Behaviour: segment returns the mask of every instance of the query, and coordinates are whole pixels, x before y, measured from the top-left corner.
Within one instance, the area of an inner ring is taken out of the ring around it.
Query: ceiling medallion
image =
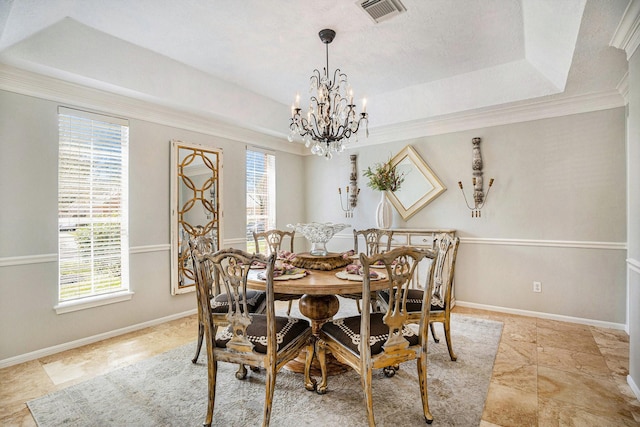
[[[329,80],[328,46],[333,40],[336,33],[330,29],[325,29],[319,32],[319,37],[326,47],[326,66],[321,74],[319,70],[315,69],[310,79],[310,98],[309,109],[305,115],[301,114],[298,94],[292,107],[291,116],[290,131],[288,139],[291,143],[298,135],[312,154],[331,159],[334,153],[341,153],[353,139],[357,140],[359,127],[364,124],[368,138],[368,115],[366,111],[366,99],[363,99],[362,113],[357,114],[353,100],[353,92],[347,80],[347,75],[336,69],[333,74],[333,80]]]

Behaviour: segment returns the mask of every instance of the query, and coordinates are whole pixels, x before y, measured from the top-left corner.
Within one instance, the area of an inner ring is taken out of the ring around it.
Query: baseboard
[[[193,309],[184,312],[171,315],[119,329],[65,343],[24,354],[1,360],[0,361],[0,369],[37,359],[64,351],[76,348],[121,335],[161,324],[170,321],[192,315],[197,313],[197,309]]]
[[[460,307],[465,307],[498,312],[525,316],[553,320],[582,324],[592,326],[621,330],[626,330],[626,325],[621,323],[608,322],[591,319],[568,316],[555,314],[510,308],[462,301],[458,300],[457,303]]]
[[[633,379],[630,375],[627,375],[627,382],[630,387],[638,400],[640,400],[640,389]]]

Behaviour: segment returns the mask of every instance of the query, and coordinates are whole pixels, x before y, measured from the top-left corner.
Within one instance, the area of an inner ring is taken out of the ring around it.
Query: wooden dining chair
[[[368,257],[390,250],[393,231],[374,228],[370,228],[368,229],[359,230],[353,229],[354,243],[354,253],[359,254],[359,248],[364,249],[363,253]],[[359,294],[342,294],[341,296],[345,298],[351,299],[356,301],[356,305],[359,313],[361,312],[360,301],[363,295]],[[375,292],[374,292],[371,299],[372,309],[379,312],[379,308]],[[359,244],[360,239],[364,242],[364,246]],[[386,237],[386,242],[383,241],[383,237]]]
[[[205,263],[201,268],[201,277],[207,286],[210,302],[210,312],[226,314],[229,307],[227,296],[218,288],[214,290],[215,283],[213,271],[213,265],[210,263]],[[196,264],[193,256],[195,249],[202,255],[214,253],[216,247],[212,238],[205,236],[200,236],[189,239],[188,243],[190,254],[191,263]],[[261,314],[265,312],[266,308],[266,292],[258,290],[250,290],[247,290],[247,306],[249,313]],[[192,359],[192,363],[196,363],[198,359],[202,346],[204,334],[204,320],[200,305],[198,303],[198,332],[197,345],[194,357]]]
[[[328,349],[336,359],[354,369],[361,377],[369,425],[375,427],[372,393],[372,370],[382,368],[390,375],[395,373],[394,366],[404,362],[416,359],[423,414],[427,423],[431,423],[433,419],[428,406],[427,373],[427,349],[429,305],[425,305],[422,311],[422,319],[417,333],[411,328],[407,327],[408,317],[405,296],[418,263],[426,256],[425,251],[410,247],[402,247],[371,257],[361,254],[360,261],[364,270],[362,292],[362,313],[357,316],[335,319],[324,324],[320,330],[320,338],[316,350],[321,369],[322,379],[316,390],[323,394],[327,389],[326,353]],[[387,276],[379,286],[384,286],[390,296],[388,310],[384,313],[370,311],[371,286],[374,282],[368,277],[372,265],[379,262],[384,265],[383,273]],[[401,407],[402,402],[384,402],[388,405]],[[431,292],[430,285],[424,292]]]
[[[305,381],[310,378],[311,359],[313,355],[312,332],[309,322],[303,319],[275,316],[275,309],[273,273],[276,256],[275,252],[268,257],[260,254],[252,254],[236,249],[224,249],[212,254],[201,254],[196,248],[194,252],[197,283],[197,300],[203,315],[206,343],[208,378],[208,405],[204,426],[210,426],[213,418],[216,393],[216,383],[218,362],[238,363],[241,368],[236,374],[237,379],[246,379],[247,371],[246,366],[266,369],[265,396],[262,426],[269,426],[272,404],[277,373],[286,363],[296,358],[302,349],[307,347],[307,360],[305,372]],[[266,314],[250,314],[248,307],[248,295],[247,282],[251,267],[257,264],[266,265],[265,279],[266,297]],[[210,311],[210,289],[222,289],[228,303],[228,309],[225,313]],[[207,279],[212,270],[215,284],[210,288]]]
[[[261,253],[260,246],[260,240],[264,240],[266,243],[266,254],[268,255],[272,253],[278,254],[281,250],[289,250],[289,252],[294,253],[294,245],[295,231],[286,231],[273,229],[262,232],[253,232],[253,236],[254,240],[256,253]],[[299,298],[298,296],[286,294],[276,294],[275,298],[279,301],[288,301],[287,315],[290,315],[292,308],[293,301]],[[288,237],[289,243],[289,248],[286,247],[286,241]]]
[[[448,233],[440,233],[435,239],[436,254],[432,264],[432,268],[434,280],[433,289],[430,295],[430,309],[429,324],[433,339],[437,344],[439,340],[435,332],[434,323],[442,323],[449,354],[452,361],[456,361],[457,357],[453,350],[450,329],[451,300],[456,260],[460,239]],[[420,289],[409,289],[407,296],[407,306],[409,321],[416,323],[421,320],[421,312],[425,293]],[[383,310],[388,307],[389,295],[383,290],[378,293],[380,304]]]

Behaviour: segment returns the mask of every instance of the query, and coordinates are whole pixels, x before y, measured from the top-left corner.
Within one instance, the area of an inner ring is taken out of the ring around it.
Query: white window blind
[[[59,296],[61,302],[129,290],[128,271],[128,120],[60,107],[59,112],[58,214]]]
[[[275,215],[276,211],[275,200],[275,155],[266,152],[248,148],[246,154],[246,163],[247,227],[246,231],[248,251],[255,251],[253,236],[253,232],[261,232],[275,228]],[[261,248],[260,252],[264,253],[266,248]]]

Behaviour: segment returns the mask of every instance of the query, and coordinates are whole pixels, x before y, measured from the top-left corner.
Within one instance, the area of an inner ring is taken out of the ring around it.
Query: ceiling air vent
[[[359,0],[355,2],[361,9],[365,11],[370,18],[375,22],[378,23],[382,21],[387,20],[397,15],[406,11],[406,9],[400,0]]]

